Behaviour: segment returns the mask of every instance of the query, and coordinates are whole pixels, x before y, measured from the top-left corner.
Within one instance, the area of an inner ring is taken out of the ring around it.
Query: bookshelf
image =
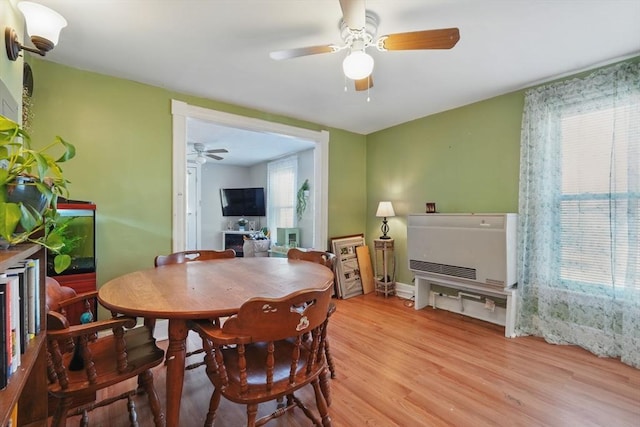
[[[47,416],[47,390],[46,353],[45,349],[46,341],[46,321],[42,321],[40,333],[28,342],[25,353],[21,357],[21,364],[18,371],[13,374],[6,388],[0,391],[0,426],[6,426],[9,421],[13,409],[18,403],[18,426],[33,426],[46,424]],[[47,319],[44,307],[46,294],[44,285],[45,281],[46,257],[45,251],[41,246],[34,244],[22,244],[5,250],[0,250],[0,271],[4,271],[8,268],[27,258],[38,258],[40,269],[40,308],[40,319]]]

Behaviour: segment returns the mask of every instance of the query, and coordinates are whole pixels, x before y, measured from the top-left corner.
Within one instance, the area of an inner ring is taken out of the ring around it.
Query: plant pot
[[[40,192],[35,184],[35,180],[29,177],[17,177],[15,182],[6,185],[2,190],[4,194],[0,195],[0,198],[5,201],[11,203],[22,204],[41,214],[42,214],[47,206],[48,200],[46,196]],[[19,222],[12,233],[20,233],[25,231]]]
[[[46,207],[47,203],[47,197],[38,190],[33,179],[28,177],[18,177],[15,184],[8,184],[6,188],[7,195],[6,200],[8,202],[18,203],[22,202],[24,205],[29,206],[39,213],[42,213]]]

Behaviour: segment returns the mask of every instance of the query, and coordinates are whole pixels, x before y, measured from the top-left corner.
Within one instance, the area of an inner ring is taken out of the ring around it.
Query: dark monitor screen
[[[264,188],[227,188],[221,190],[221,198],[222,212],[223,216],[266,216]]]

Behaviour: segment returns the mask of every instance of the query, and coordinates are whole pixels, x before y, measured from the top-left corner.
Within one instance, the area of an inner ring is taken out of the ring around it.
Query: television
[[[255,188],[222,188],[220,191],[221,196],[222,216],[266,216],[264,188],[257,187]]]

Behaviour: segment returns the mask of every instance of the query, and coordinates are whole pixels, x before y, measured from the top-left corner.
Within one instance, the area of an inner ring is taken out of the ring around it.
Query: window
[[[296,198],[297,156],[291,156],[289,157],[268,163],[268,226],[271,233],[271,239],[275,242],[277,228],[290,228],[294,227]]]
[[[561,120],[561,140],[560,253],[560,278],[568,284],[584,284],[611,286],[626,283],[629,271],[639,265],[637,231],[640,227],[640,216],[638,212],[639,193],[632,190],[633,185],[637,188],[639,170],[640,108],[631,104],[582,113],[568,112]]]
[[[622,362],[640,368],[640,317],[638,313],[640,302],[640,62],[628,61],[595,71],[586,76],[555,82],[528,90],[525,96],[521,146],[518,243],[518,308],[516,334],[542,336],[549,342],[579,345],[600,356],[620,357]]]

